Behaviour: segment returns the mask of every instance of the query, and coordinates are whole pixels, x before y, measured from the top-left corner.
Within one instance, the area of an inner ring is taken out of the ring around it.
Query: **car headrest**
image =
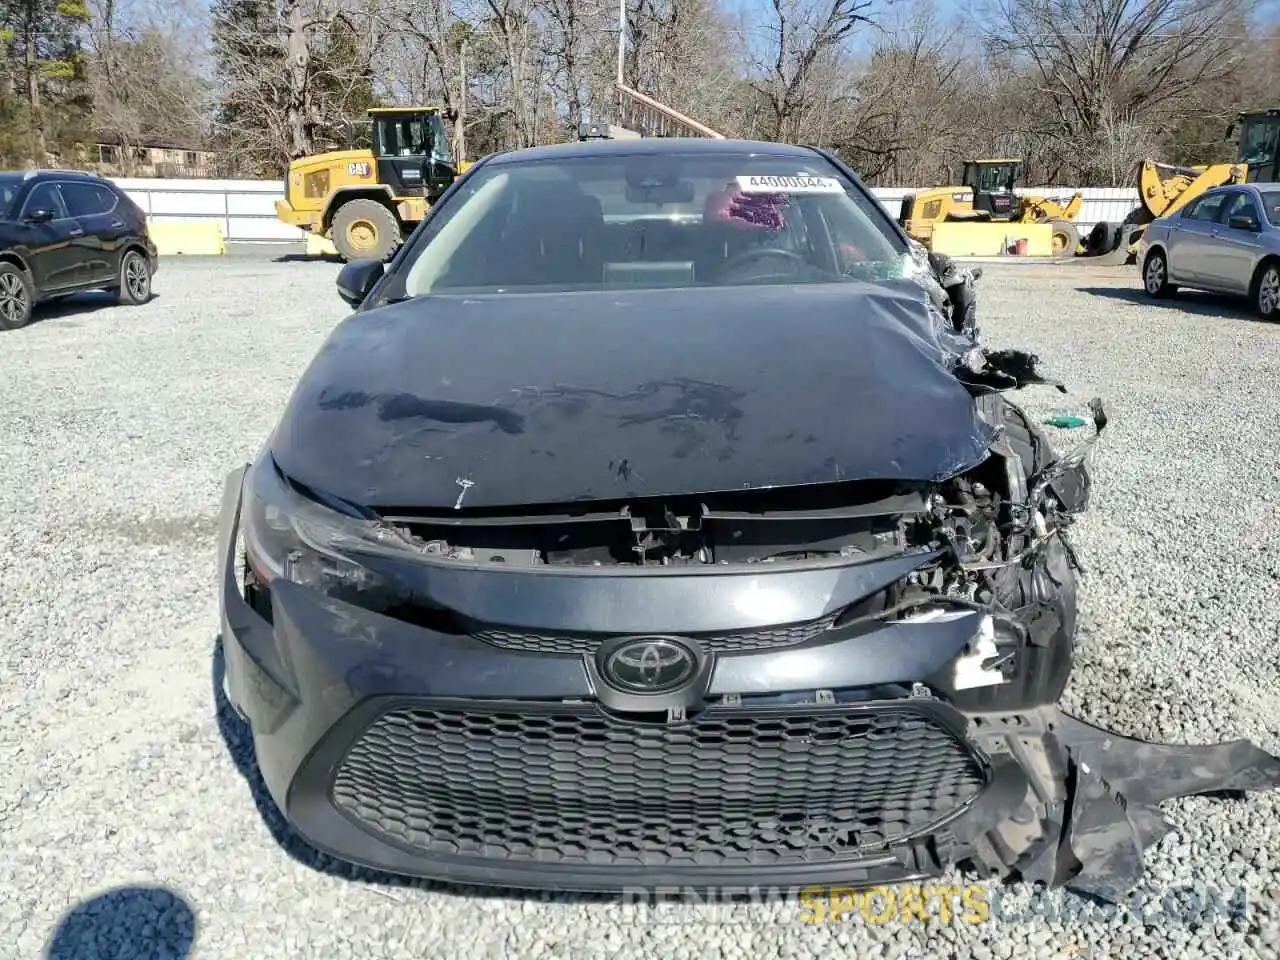
[[[587,194],[574,182],[567,180],[556,180],[527,185],[524,189],[521,198],[525,207],[541,212],[550,210],[579,212],[593,210],[600,211],[601,207],[597,199]]]

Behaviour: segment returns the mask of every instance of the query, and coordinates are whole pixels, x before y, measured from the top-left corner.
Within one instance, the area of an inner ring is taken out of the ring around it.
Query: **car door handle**
[[[84,236],[84,230],[78,226],[73,226],[69,228],[69,234],[74,237]]]
[[[111,227],[116,228],[121,228],[125,226],[124,222],[117,218],[113,218],[110,223]]]

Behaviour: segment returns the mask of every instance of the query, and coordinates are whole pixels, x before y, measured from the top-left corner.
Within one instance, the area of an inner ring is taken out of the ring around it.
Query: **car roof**
[[[749,154],[783,158],[812,159],[820,154],[812,147],[753,140],[696,138],[692,137],[660,138],[641,138],[631,139],[605,139],[573,142],[521,149],[494,155],[488,162],[496,164],[522,162],[561,158],[611,157],[684,153],[726,156]]]
[[[1243,190],[1259,196],[1263,190],[1270,191],[1280,189],[1280,183],[1254,182],[1247,182],[1243,183],[1234,183],[1218,185],[1205,191],[1201,196],[1219,195],[1239,190]]]
[[[99,182],[108,183],[105,179],[97,174],[88,171],[52,168],[38,168],[29,170],[6,170],[0,171],[0,175],[28,180],[41,179],[52,177],[67,179],[84,179]]]

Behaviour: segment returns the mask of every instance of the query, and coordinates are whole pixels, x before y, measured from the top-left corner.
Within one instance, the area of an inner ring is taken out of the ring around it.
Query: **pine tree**
[[[5,73],[0,91],[0,123],[5,131],[0,146],[11,163],[24,161],[42,164],[49,162],[49,150],[66,150],[85,121],[92,107],[87,60],[80,42],[80,33],[91,17],[84,0],[0,0],[0,38],[5,54]]]

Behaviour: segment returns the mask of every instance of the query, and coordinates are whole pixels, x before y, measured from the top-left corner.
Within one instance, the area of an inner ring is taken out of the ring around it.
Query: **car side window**
[[[113,200],[109,195],[105,196],[108,192],[93,183],[69,182],[62,182],[60,186],[71,216],[76,217],[92,216],[108,212],[113,204]]]
[[[65,219],[68,215],[61,194],[56,183],[52,182],[44,182],[36,185],[29,194],[24,204],[22,213],[24,217],[37,210],[45,209],[54,211],[54,219]]]
[[[1223,220],[1229,224],[1232,217],[1242,216],[1251,218],[1256,222],[1260,222],[1258,211],[1251,195],[1242,191],[1236,193],[1228,205]]]
[[[1226,198],[1226,194],[1216,194],[1202,197],[1195,201],[1186,213],[1186,219],[1208,222],[1219,222],[1223,204]]]
[[[119,202],[119,196],[109,188],[100,184],[95,184],[94,189],[98,194],[101,206],[102,213],[110,213],[114,211]]]

